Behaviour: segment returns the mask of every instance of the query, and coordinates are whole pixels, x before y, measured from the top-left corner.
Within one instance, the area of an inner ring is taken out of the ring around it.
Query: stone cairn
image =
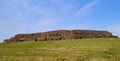
[[[12,37],[9,39],[4,40],[4,43],[19,42],[30,42],[45,41],[58,40],[71,39],[75,39],[90,38],[118,38],[118,36],[113,36],[112,33],[108,32],[109,31],[104,31],[90,30],[57,30],[55,31],[51,31],[38,33],[28,34],[18,34],[13,37]]]

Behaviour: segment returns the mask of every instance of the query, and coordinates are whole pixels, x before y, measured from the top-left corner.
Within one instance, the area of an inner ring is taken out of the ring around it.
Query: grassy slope
[[[101,39],[87,39],[71,40],[54,41],[50,41],[32,42],[17,43],[7,44],[0,44],[0,61],[120,61],[120,39],[103,38]]]

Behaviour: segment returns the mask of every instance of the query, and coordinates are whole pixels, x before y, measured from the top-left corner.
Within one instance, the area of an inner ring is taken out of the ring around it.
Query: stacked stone
[[[4,40],[4,42],[8,43],[13,42],[23,42],[38,41],[43,41],[58,40],[71,39],[75,39],[90,38],[118,38],[118,36],[113,36],[112,33],[108,32],[109,31],[104,31],[90,30],[55,30],[57,31],[52,31],[40,33],[26,34],[20,34],[16,35],[13,37],[12,37],[9,39]]]

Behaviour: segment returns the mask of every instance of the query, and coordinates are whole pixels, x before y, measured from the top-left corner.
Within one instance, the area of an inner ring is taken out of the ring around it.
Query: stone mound
[[[118,36],[113,36],[112,33],[111,33],[107,31],[92,30],[57,30],[55,31],[51,31],[38,33],[26,34],[18,34],[13,37],[12,37],[9,39],[4,40],[5,43],[18,42],[34,42],[35,40],[35,42],[39,41],[43,41],[58,40],[71,39],[75,39],[90,38],[118,38]]]

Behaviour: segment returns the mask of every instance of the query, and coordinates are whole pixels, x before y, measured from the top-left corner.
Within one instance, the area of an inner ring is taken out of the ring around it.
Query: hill
[[[8,44],[0,44],[0,61],[120,61],[120,39],[116,38],[98,38],[94,39],[70,39],[58,41],[54,40],[56,41],[47,41],[31,42],[16,42]]]
[[[18,34],[13,37],[12,37],[9,39],[4,40],[5,43],[18,42],[30,42],[33,41],[31,42],[43,41],[58,40],[72,39],[76,39],[91,38],[119,38],[117,36],[111,35],[113,34],[107,31],[92,30],[57,30],[55,31],[42,32],[38,33],[26,34]]]

